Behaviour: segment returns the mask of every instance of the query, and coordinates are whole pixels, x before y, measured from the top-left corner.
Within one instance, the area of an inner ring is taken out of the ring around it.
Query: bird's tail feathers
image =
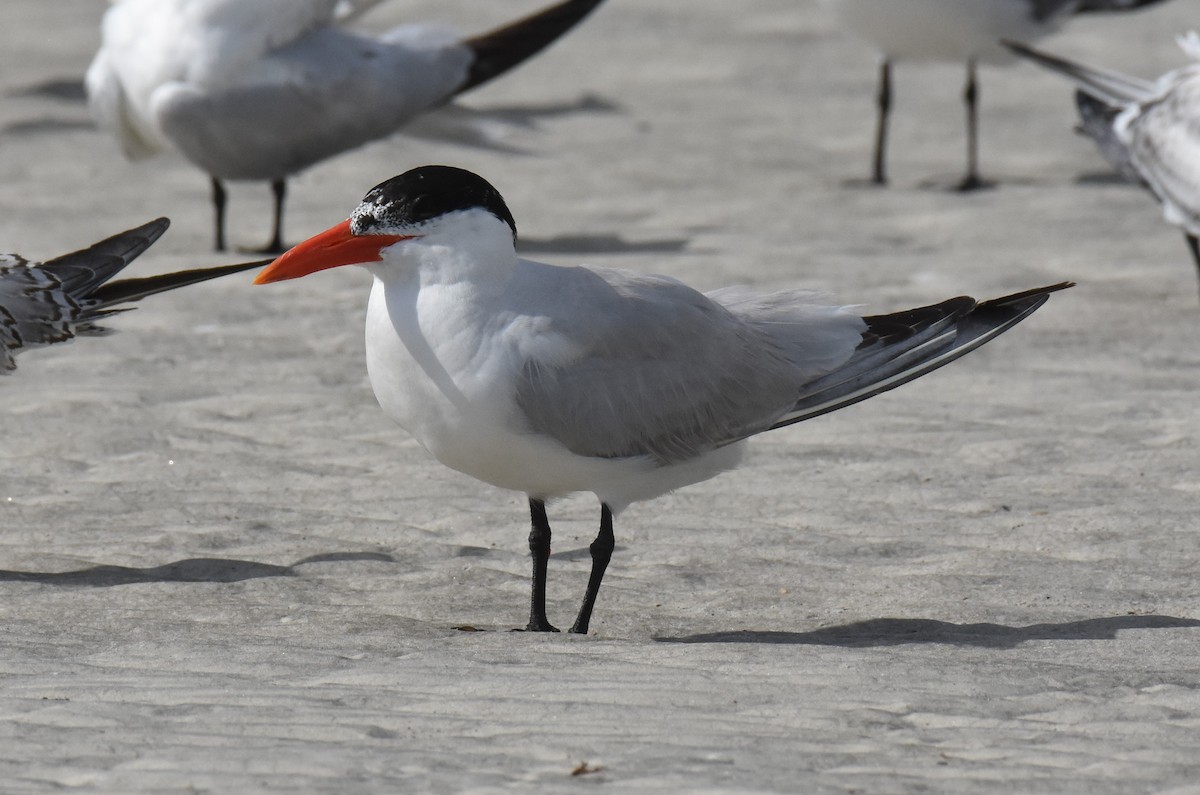
[[[888,315],[865,317],[868,327],[854,357],[842,368],[808,384],[791,411],[774,424],[772,428],[782,427],[848,406],[899,386],[939,368],[987,343],[1024,319],[1046,302],[1050,293],[1074,286],[1070,281],[979,303],[968,297],[953,298],[936,305]]]
[[[566,0],[555,5],[492,31],[464,40],[464,44],[474,52],[475,57],[464,82],[455,93],[462,93],[480,85],[506,72],[540,51],[564,34],[594,10],[604,0]]]

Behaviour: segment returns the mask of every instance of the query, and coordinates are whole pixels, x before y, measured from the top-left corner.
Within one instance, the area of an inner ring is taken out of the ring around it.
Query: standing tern
[[[966,62],[967,76],[963,97],[966,108],[967,138],[967,172],[957,187],[965,192],[987,186],[978,170],[978,63],[998,64],[1013,60],[999,43],[1000,39],[1029,42],[1054,32],[1074,13],[1133,10],[1162,0],[823,0],[842,27],[873,45],[881,54],[876,100],[878,109],[871,182],[886,185],[886,156],[888,125],[892,104],[892,64],[898,60]]]
[[[168,218],[159,219],[120,233],[81,250],[41,263],[31,262],[16,254],[0,254],[0,374],[16,368],[15,355],[26,349],[67,341],[78,335],[102,335],[109,332],[96,321],[133,308],[121,306],[154,294],[262,266],[270,260],[189,270],[146,277],[109,281],[158,239],[169,226]]]
[[[1192,32],[1178,40],[1181,47],[1194,62],[1166,73],[1153,82],[1077,63],[1015,43],[1006,43],[1013,51],[1072,80],[1078,86],[1077,103],[1082,120],[1081,129],[1095,140],[1103,155],[1119,170],[1147,187],[1160,201],[1166,221],[1182,229],[1200,276],[1200,34]]]
[[[104,15],[101,46],[86,75],[90,108],[100,127],[115,135],[127,156],[136,159],[173,148],[210,176],[215,216],[215,248],[225,249],[225,180],[270,181],[274,196],[272,237],[264,252],[283,251],[282,220],[287,178],[325,159],[392,134],[418,116],[498,76],[539,52],[588,15],[603,0],[567,0],[487,33],[465,39],[449,30],[428,25],[401,26],[374,37],[340,28],[340,21],[378,3],[374,0],[119,0]]]
[[[361,264],[375,276],[366,319],[366,355],[370,382],[383,409],[439,461],[474,478],[528,495],[532,524],[529,543],[534,563],[529,631],[555,631],[545,613],[546,568],[551,544],[545,501],[574,492],[594,492],[601,504],[600,532],[590,547],[593,564],[586,595],[571,632],[585,633],[614,542],[612,518],[629,505],[711,477],[738,464],[748,437],[848,406],[925,374],[982,345],[1028,316],[1068,282],[980,303],[966,296],[892,315],[862,317],[847,308],[821,305],[816,295],[801,290],[762,294],[735,287],[702,294],[673,279],[619,270],[562,267],[525,260],[515,254],[516,222],[498,191],[474,173],[446,166],[425,166],[373,187],[349,219],[291,249],[258,275],[256,283],[279,281],[346,264]]]

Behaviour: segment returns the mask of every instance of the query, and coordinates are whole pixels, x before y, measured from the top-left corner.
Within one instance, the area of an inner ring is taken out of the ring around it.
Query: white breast
[[[467,288],[461,285],[417,288],[416,281],[387,283],[376,277],[370,298],[366,326],[366,357],[371,384],[382,409],[443,464],[492,485],[544,498],[591,491],[617,513],[631,502],[654,498],[670,490],[707,479],[738,464],[744,447],[738,443],[671,467],[659,467],[648,459],[602,459],[576,455],[551,438],[530,432],[515,403],[515,379],[522,353],[512,344],[475,311],[468,295],[453,292]]]

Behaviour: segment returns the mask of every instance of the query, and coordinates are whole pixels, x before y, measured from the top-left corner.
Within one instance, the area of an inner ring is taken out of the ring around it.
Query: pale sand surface
[[[618,548],[588,638],[509,633],[524,622],[528,573],[525,500],[445,470],[380,414],[366,380],[361,341],[368,277],[354,268],[260,289],[239,276],[156,299],[112,323],[119,334],[25,355],[3,389],[0,567],[0,791],[405,792],[438,791],[1200,793],[1200,466],[1200,299],[1183,241],[1143,191],[1114,181],[1088,143],[1074,136],[1069,88],[1028,66],[983,71],[983,166],[1000,187],[967,198],[946,190],[963,165],[959,67],[910,65],[900,68],[890,190],[849,185],[867,171],[875,61],[809,0],[610,0],[589,22],[537,61],[469,97],[471,107],[506,113],[499,135],[526,156],[396,137],[324,163],[294,181],[287,231],[293,241],[341,220],[371,185],[415,165],[444,161],[480,171],[504,193],[536,257],[668,273],[698,285],[810,286],[880,312],[968,293],[986,297],[1070,278],[1080,282],[1015,331],[956,365],[882,398],[757,440],[743,469],[630,510],[617,519]],[[0,6],[0,248],[48,258],[164,213],[174,227],[132,270],[135,275],[233,260],[210,253],[210,212],[204,175],[172,158],[131,166],[89,125],[82,102],[27,91],[48,81],[79,81],[97,43],[101,0],[6,0]],[[1197,22],[1195,0],[1179,0],[1135,17],[1082,20],[1046,47],[1148,76],[1184,62],[1171,37]],[[590,494],[552,505],[551,620],[568,625],[582,591],[598,512]],[[364,21],[381,27],[414,12],[477,31],[541,5],[538,0],[481,3],[395,2]],[[267,238],[268,190],[257,184],[233,190],[233,240],[256,245]],[[570,776],[582,761],[601,772]]]

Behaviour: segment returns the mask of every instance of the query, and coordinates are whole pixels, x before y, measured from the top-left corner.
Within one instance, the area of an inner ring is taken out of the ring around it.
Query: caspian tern
[[[978,100],[977,63],[1001,64],[1013,59],[998,42],[1003,39],[1027,43],[1054,32],[1073,14],[1131,10],[1156,3],[1162,0],[824,0],[841,26],[874,46],[882,54],[876,99],[878,111],[871,181],[885,185],[888,124],[892,103],[892,63],[899,61],[936,61],[965,62],[968,74],[963,96],[967,114],[967,171],[958,188],[965,191],[987,186],[978,169]]]
[[[372,189],[347,220],[291,249],[258,275],[256,283],[279,281],[346,264],[362,264],[375,276],[365,323],[369,379],[382,408],[443,464],[488,483],[527,494],[531,511],[533,572],[529,631],[554,631],[545,614],[545,586],[550,537],[545,500],[575,492],[593,492],[601,502],[601,531],[590,548],[594,564],[582,607],[571,631],[586,634],[598,590],[613,548],[612,518],[629,504],[710,478],[738,464],[747,437],[848,406],[925,374],[982,345],[1029,315],[1067,282],[981,303],[967,296],[891,315],[863,317],[846,308],[823,305],[809,292],[757,293],[736,287],[702,294],[673,279],[625,271],[548,265],[517,257],[515,220],[497,190],[474,173],[446,166],[427,166],[407,172]]]
[[[31,262],[16,254],[0,254],[0,374],[16,369],[15,355],[26,349],[67,341],[78,335],[102,335],[109,332],[96,321],[133,308],[122,306],[154,294],[262,266],[270,260],[189,270],[146,277],[109,281],[160,237],[170,225],[168,219],[160,218],[101,241],[85,249],[61,256],[43,263]]]
[[[119,0],[104,15],[101,46],[86,75],[90,109],[101,127],[116,136],[128,158],[140,158],[172,148],[210,175],[215,216],[215,248],[224,250],[225,180],[270,181],[275,196],[273,230],[266,252],[282,251],[282,220],[287,178],[325,159],[394,133],[414,118],[502,74],[543,49],[588,15],[603,0],[568,0],[487,33],[465,39],[452,31],[428,25],[401,26],[375,37],[341,28],[338,23],[380,2],[372,0]]]
[[[1194,62],[1166,73],[1153,82],[1074,62],[1015,43],[1007,43],[1013,51],[1072,80],[1078,86],[1077,103],[1082,120],[1081,129],[1095,140],[1102,154],[1120,171],[1144,185],[1160,200],[1166,221],[1182,229],[1200,276],[1200,34],[1193,32],[1179,39],[1180,46]]]

